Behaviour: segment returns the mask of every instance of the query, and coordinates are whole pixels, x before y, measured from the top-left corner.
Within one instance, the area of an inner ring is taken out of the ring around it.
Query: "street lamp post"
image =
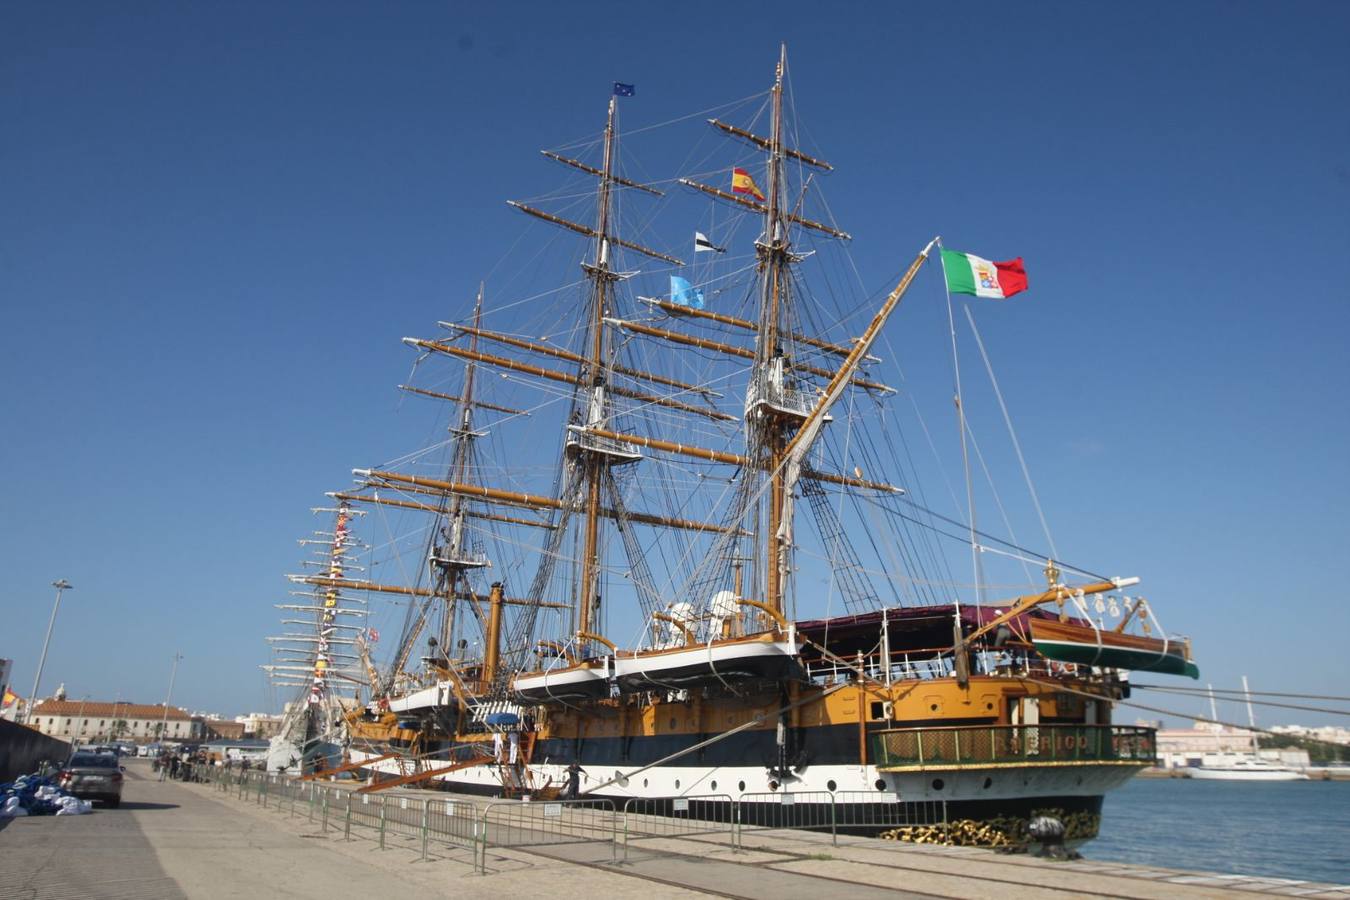
[[[172,695],[173,688],[176,677],[176,670],[178,663],[183,657],[180,652],[175,652],[169,685],[168,692],[164,706],[160,734],[160,742],[165,740],[167,728],[167,714]]]
[[[38,697],[38,691],[48,649],[62,594],[64,590],[73,589],[72,585],[63,578],[51,583],[57,590],[53,608],[45,638],[41,655],[31,694],[28,700],[28,704],[24,719],[25,723],[32,723],[32,711]]]

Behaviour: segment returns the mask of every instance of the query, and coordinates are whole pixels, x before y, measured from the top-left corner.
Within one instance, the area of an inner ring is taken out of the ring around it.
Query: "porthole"
[[[887,788],[887,782],[883,779],[879,779],[875,782],[875,786],[878,791],[885,791]]]
[[[993,703],[988,702],[984,705],[987,711],[992,711],[994,707]]]
[[[740,781],[738,784],[738,791],[743,792],[745,791],[746,786],[744,781]]]
[[[837,783],[833,780],[829,780],[826,786],[828,791],[833,792],[837,789]]]
[[[649,784],[648,779],[644,778],[643,783],[643,788],[647,788]]]
[[[717,783],[715,780],[710,783],[710,790],[715,791],[716,791],[717,787]]]
[[[945,786],[945,782],[940,778],[935,778],[931,783],[932,789],[935,791],[941,791]]]
[[[993,782],[991,777],[985,777],[983,785],[984,789],[988,789],[992,786]]]
[[[776,791],[779,787],[779,782],[772,780],[768,781],[768,786],[771,791]]]
[[[937,712],[939,708],[938,704],[934,703],[935,704],[930,704],[930,711]]]
[[[677,791],[680,788],[681,784],[680,780],[676,779],[674,782],[674,787]]]

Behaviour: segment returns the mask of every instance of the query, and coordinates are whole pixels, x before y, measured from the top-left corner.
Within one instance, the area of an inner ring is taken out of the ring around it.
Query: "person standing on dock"
[[[574,760],[566,769],[567,778],[566,799],[576,799],[579,792],[580,774],[586,771],[580,766],[578,761]]]

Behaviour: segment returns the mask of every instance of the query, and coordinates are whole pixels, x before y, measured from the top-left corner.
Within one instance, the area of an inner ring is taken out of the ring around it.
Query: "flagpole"
[[[939,238],[939,258],[942,264],[944,293],[946,298],[954,376],[955,402],[962,455],[967,497],[970,544],[976,606],[978,611],[982,600],[981,572],[977,539],[977,525],[966,429],[967,425],[964,408],[953,309],[942,244]],[[954,625],[958,660],[961,652],[961,607],[958,593],[954,602]]]

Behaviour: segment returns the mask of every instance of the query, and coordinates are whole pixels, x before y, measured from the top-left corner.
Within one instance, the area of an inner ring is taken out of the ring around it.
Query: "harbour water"
[[[1087,858],[1184,869],[1290,878],[1350,885],[1350,782],[1303,782],[1249,783],[1137,777],[1121,789],[1107,795],[1100,837],[1083,848]]]

